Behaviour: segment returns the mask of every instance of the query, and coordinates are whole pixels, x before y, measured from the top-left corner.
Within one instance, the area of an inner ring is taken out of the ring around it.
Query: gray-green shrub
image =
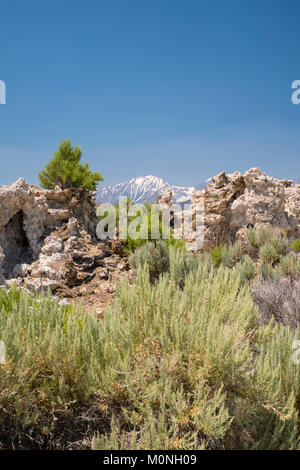
[[[242,284],[238,272],[221,267],[216,271],[207,269],[206,265],[200,262],[197,272],[192,272],[187,276],[183,292],[171,281],[167,273],[153,286],[150,281],[148,272],[140,269],[134,290],[126,283],[120,286],[115,303],[107,312],[103,325],[103,332],[106,338],[110,338],[110,357],[110,379],[114,385],[107,385],[107,394],[117,402],[122,400],[123,406],[121,415],[116,413],[113,428],[104,436],[96,436],[94,443],[94,448],[129,448],[148,449],[201,448],[298,448],[297,402],[299,395],[299,376],[294,374],[294,368],[287,369],[279,356],[275,361],[270,355],[268,345],[280,332],[271,324],[259,330],[257,326],[257,313],[251,298],[249,287]],[[279,338],[282,351],[290,351],[293,340],[300,335],[296,332]],[[283,376],[290,385],[286,390],[282,382]],[[273,360],[272,367],[264,366]]]
[[[276,278],[276,273],[275,271],[269,263],[262,261],[261,262],[259,266],[259,278],[263,280],[272,279]]]
[[[36,297],[14,289],[0,293],[0,338],[7,344],[7,362],[0,370],[0,446],[20,447],[27,436],[34,436],[34,445],[46,448],[60,435],[60,448],[71,444],[63,439],[65,427],[75,429],[85,418],[86,434],[80,429],[80,442],[91,443],[91,429],[94,434],[93,447],[104,449],[257,449],[299,449],[299,427],[298,416],[300,401],[299,367],[291,361],[294,341],[300,339],[299,329],[275,324],[274,319],[258,324],[259,313],[253,301],[249,284],[241,274],[241,265],[232,270],[221,265],[217,270],[205,256],[203,260],[192,257],[184,264],[181,254],[171,252],[169,269],[152,282],[147,263],[138,265],[134,286],[125,280],[118,286],[113,303],[107,307],[101,322],[94,315],[84,314],[69,306],[61,307],[49,296]],[[61,415],[74,417],[65,424]]]
[[[247,236],[249,241],[253,248],[259,249],[260,248],[267,242],[269,241],[272,236],[272,230],[271,226],[267,225],[265,225],[256,230],[253,228],[249,228],[247,232]]]
[[[242,283],[248,282],[255,278],[256,272],[256,268],[254,263],[250,257],[246,255],[244,256],[243,256],[240,262],[236,264],[236,269],[240,277]]]
[[[262,261],[273,265],[280,260],[281,255],[284,253],[285,249],[285,243],[283,239],[281,238],[271,237],[269,241],[262,245],[259,250],[259,254],[260,258]]]
[[[300,280],[300,259],[295,256],[291,255],[286,255],[288,256],[281,257],[279,262],[277,266],[276,267],[275,271],[278,278],[283,277],[295,280]]]
[[[254,283],[252,287],[252,296],[259,310],[261,323],[268,323],[273,318],[279,323],[289,326],[294,329],[300,324],[300,286],[298,282],[285,279],[279,280],[269,280]]]
[[[241,245],[239,241],[238,241],[234,244],[232,244],[224,247],[222,251],[222,264],[227,267],[231,268],[233,267],[241,260],[242,256],[242,250]]]
[[[136,249],[134,253],[130,256],[129,261],[133,267],[133,268],[138,269],[139,266],[147,266],[149,270],[149,273],[151,281],[157,280],[160,275],[168,271],[170,267],[170,256],[169,249],[167,245],[164,241],[159,240],[156,242],[148,242],[141,246]]]

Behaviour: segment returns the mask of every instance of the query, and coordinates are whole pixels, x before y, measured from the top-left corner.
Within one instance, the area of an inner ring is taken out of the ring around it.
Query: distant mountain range
[[[199,191],[205,188],[210,183],[211,178],[197,185],[188,187],[173,185],[169,184],[165,179],[151,175],[146,176],[136,177],[124,182],[112,186],[100,187],[96,194],[96,202],[101,203],[112,203],[119,202],[119,198],[123,196],[130,198],[135,202],[139,203],[150,202],[156,202],[158,195],[163,193],[170,189],[172,190],[172,201],[178,204],[188,204],[191,200],[192,193],[196,190]],[[294,184],[299,184],[300,180],[298,179],[294,179]]]
[[[104,187],[99,189],[96,194],[96,202],[101,203],[110,203],[112,204],[119,201],[119,197],[123,196],[130,197],[133,201],[138,203],[151,202],[156,202],[158,195],[164,193],[167,189],[172,189],[172,200],[176,203],[181,204],[190,202],[192,194],[195,190],[200,190],[205,188],[209,181],[204,182],[192,187],[187,187],[171,185],[163,179],[152,175],[133,178],[128,181],[111,186]]]

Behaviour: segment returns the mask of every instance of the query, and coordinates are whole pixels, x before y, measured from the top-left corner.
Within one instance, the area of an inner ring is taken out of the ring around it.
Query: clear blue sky
[[[291,82],[300,78],[300,0],[42,0],[3,0],[0,6],[0,79],[7,83],[7,105],[0,105],[0,157],[1,163],[0,184],[8,184],[22,176],[32,183],[38,183],[37,173],[52,156],[61,138],[71,138],[72,142],[82,146],[84,160],[89,161],[93,170],[102,172],[105,180],[103,184],[113,184],[135,176],[151,174],[165,178],[172,184],[193,185],[221,171],[243,171],[257,165],[269,174],[279,177],[300,177],[300,106],[291,104]]]

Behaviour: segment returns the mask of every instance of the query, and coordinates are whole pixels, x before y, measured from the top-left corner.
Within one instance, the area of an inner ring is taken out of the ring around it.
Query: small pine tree
[[[53,189],[58,185],[61,189],[65,189],[75,187],[83,187],[90,191],[95,191],[98,183],[104,179],[99,172],[92,173],[89,164],[81,164],[80,162],[82,154],[81,148],[78,146],[73,147],[70,139],[60,141],[58,152],[57,150],[54,155],[53,159],[46,165],[44,170],[39,173],[40,185],[45,189]]]

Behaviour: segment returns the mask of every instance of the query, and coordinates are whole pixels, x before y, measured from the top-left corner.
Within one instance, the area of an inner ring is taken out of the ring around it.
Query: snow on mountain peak
[[[113,203],[118,202],[121,196],[129,197],[134,201],[139,203],[150,202],[156,202],[158,195],[164,193],[167,189],[171,189],[173,194],[172,200],[176,203],[186,203],[190,202],[191,196],[196,187],[186,187],[171,185],[163,179],[152,175],[148,175],[146,176],[139,176],[131,179],[123,183],[115,184],[117,185],[100,188],[99,189],[96,194],[96,201],[99,203]]]

